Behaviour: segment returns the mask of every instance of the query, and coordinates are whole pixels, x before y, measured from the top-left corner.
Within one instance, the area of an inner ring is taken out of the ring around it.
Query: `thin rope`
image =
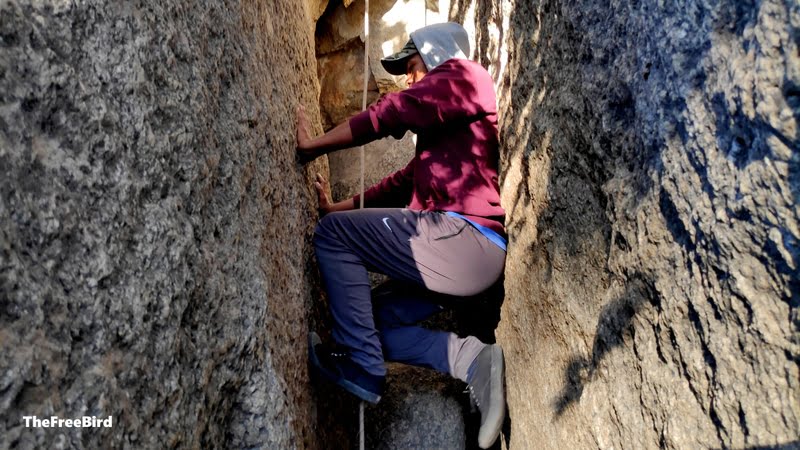
[[[364,422],[364,418],[365,402],[361,400],[359,408],[359,440],[360,450],[365,450],[365,443]]]
[[[366,110],[367,104],[367,93],[369,73],[369,0],[365,0],[364,27],[364,32],[365,36],[364,41],[364,67],[363,80],[362,103],[362,111]],[[364,194],[365,172],[365,150],[363,144],[360,148],[360,188],[359,209],[364,209]]]
[[[369,0],[365,0],[364,27],[365,40],[364,41],[364,66],[363,79],[362,102],[362,111],[366,110],[367,102],[367,95],[369,68]],[[364,208],[365,160],[365,150],[363,144],[360,147],[360,187],[359,210]],[[364,413],[365,401],[361,401],[359,405],[359,450],[365,450]]]

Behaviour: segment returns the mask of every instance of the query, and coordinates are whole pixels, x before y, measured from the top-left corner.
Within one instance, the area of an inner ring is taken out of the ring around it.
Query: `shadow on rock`
[[[571,404],[580,399],[586,385],[591,382],[602,359],[614,348],[622,345],[630,332],[633,318],[647,302],[660,308],[660,301],[656,291],[648,280],[638,276],[629,282],[624,293],[617,299],[605,306],[599,317],[592,349],[591,357],[575,356],[569,362],[564,372],[564,387],[553,403],[557,418],[561,416]]]

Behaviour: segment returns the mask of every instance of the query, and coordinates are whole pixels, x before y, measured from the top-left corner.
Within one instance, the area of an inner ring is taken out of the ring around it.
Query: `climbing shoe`
[[[385,376],[380,376],[369,374],[351,360],[348,351],[338,348],[326,346],[315,332],[311,332],[309,339],[309,355],[310,363],[315,372],[324,378],[338,385],[350,393],[365,401],[374,404],[378,404],[385,387]]]
[[[499,435],[505,417],[504,374],[504,359],[501,347],[496,344],[485,346],[478,355],[470,368],[468,378],[468,390],[472,405],[478,409],[481,415],[481,424],[479,432],[478,441],[480,447],[486,449],[493,445]]]

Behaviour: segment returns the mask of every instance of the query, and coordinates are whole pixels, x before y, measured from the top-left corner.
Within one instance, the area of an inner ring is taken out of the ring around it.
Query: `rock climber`
[[[506,241],[498,181],[499,156],[496,99],[491,76],[482,66],[468,59],[469,47],[467,32],[457,23],[441,23],[416,30],[402,50],[380,61],[389,74],[406,76],[408,90],[386,94],[373,105],[319,137],[310,138],[307,118],[302,108],[298,109],[297,152],[304,162],[336,150],[360,145],[389,136],[399,139],[409,130],[417,134],[416,154],[407,166],[364,192],[364,209],[356,209],[360,195],[332,204],[327,195],[324,178],[318,175],[315,185],[322,217],[316,229],[313,243],[333,319],[333,345],[324,346],[314,332],[309,352],[312,365],[319,373],[363,400],[377,404],[385,388],[385,360],[432,368],[466,382],[473,401],[481,415],[479,446],[489,448],[499,435],[505,413],[503,351],[498,344],[485,344],[472,335],[462,338],[453,333],[420,328],[416,323],[444,309],[436,294],[467,301],[496,283],[504,271]],[[405,285],[408,289],[378,289],[372,295],[367,270],[383,273]]]

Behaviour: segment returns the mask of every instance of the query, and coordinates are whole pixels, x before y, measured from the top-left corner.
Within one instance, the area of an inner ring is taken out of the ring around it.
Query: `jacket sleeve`
[[[387,94],[364,111],[352,117],[349,122],[355,145],[361,145],[390,135],[399,139],[409,130],[416,133],[432,129],[445,127],[464,120],[474,120],[474,118],[495,112],[494,95],[491,79],[486,75],[487,81],[480,83],[476,81],[476,75],[464,68],[462,63],[452,60],[437,68],[409,89]]]
[[[353,137],[354,145],[361,145],[390,136],[400,140],[409,129],[416,132],[429,126],[437,114],[437,105],[424,102],[407,92],[393,92],[385,95],[364,111],[352,117],[349,121]]]
[[[383,207],[402,208],[407,206],[410,202],[413,189],[413,179],[415,158],[403,169],[388,176],[377,184],[364,191],[364,207],[378,208]],[[360,194],[356,194],[353,198],[354,204],[358,207],[360,199]]]

